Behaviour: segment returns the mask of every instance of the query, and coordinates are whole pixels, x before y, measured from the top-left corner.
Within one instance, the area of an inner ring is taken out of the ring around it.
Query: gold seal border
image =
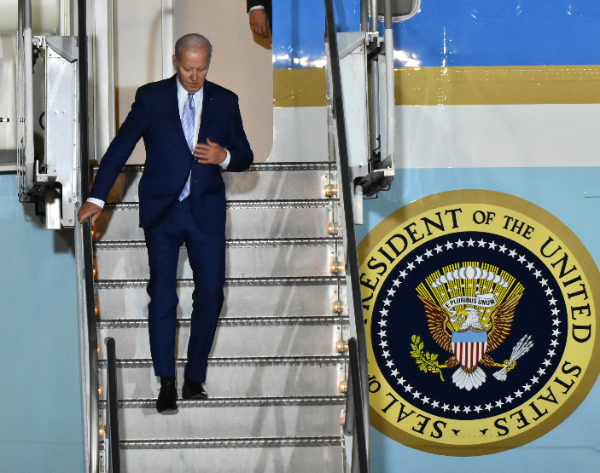
[[[469,204],[487,204],[515,210],[548,228],[567,245],[568,250],[573,253],[590,284],[590,292],[596,308],[600,301],[600,273],[590,253],[577,237],[563,222],[538,205],[513,195],[495,191],[470,189],[444,192],[427,196],[402,207],[388,216],[372,229],[358,246],[359,264],[362,264],[371,251],[380,243],[383,238],[400,224],[425,212],[452,205]],[[476,456],[496,453],[522,446],[542,436],[555,428],[575,411],[593,387],[600,372],[600,347],[598,343],[599,338],[598,329],[594,335],[594,344],[588,366],[574,393],[546,420],[523,433],[493,442],[475,445],[443,445],[418,438],[392,426],[387,420],[371,407],[370,412],[371,425],[388,437],[406,446],[430,453],[454,456]],[[600,311],[596,309],[595,318],[597,326],[600,327]]]

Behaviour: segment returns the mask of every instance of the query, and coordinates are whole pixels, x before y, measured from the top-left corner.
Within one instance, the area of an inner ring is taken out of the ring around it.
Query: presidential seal
[[[488,454],[520,446],[549,432],[573,412],[591,389],[600,371],[597,341],[598,317],[595,306],[599,296],[600,275],[590,255],[573,233],[555,217],[533,204],[513,196],[490,191],[476,190],[449,192],[430,196],[400,209],[374,228],[358,247],[361,264],[360,277],[368,345],[371,422],[379,431],[408,446],[433,453],[464,456]]]

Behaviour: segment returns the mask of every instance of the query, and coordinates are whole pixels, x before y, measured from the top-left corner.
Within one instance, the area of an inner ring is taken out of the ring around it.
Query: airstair
[[[367,0],[361,2],[361,32],[336,33],[332,0],[325,0],[326,24],[328,161],[270,162],[255,164],[245,173],[225,173],[228,213],[225,300],[209,362],[207,381],[208,400],[178,400],[178,412],[160,416],[155,407],[159,386],[150,357],[147,316],[149,271],[143,232],[138,226],[138,185],[144,166],[125,166],[93,231],[89,220],[80,224],[75,217],[76,207],[88,196],[90,175],[88,111],[88,70],[86,1],[77,1],[78,36],[31,37],[31,0],[20,0],[17,58],[18,174],[20,200],[45,204],[47,229],[74,227],[79,299],[86,468],[91,473],[165,471],[184,472],[368,472],[368,375],[354,223],[362,220],[362,199],[387,189],[394,177],[394,118],[393,41],[389,0],[385,9],[385,37],[379,37],[377,16],[367,17]],[[177,286],[179,305],[176,350],[177,379],[181,389],[190,327],[193,279],[184,247],[179,262]],[[46,85],[43,96],[45,153],[33,153],[33,97],[41,92],[34,87],[29,66],[42,50]],[[378,11],[377,0],[370,0],[371,12]]]
[[[100,386],[106,386],[105,338],[112,337],[116,342],[122,472],[166,471],[238,471],[309,472],[342,471],[341,429],[346,401],[343,392],[348,359],[343,346],[348,338],[348,315],[338,301],[345,300],[345,282],[342,240],[334,229],[338,223],[339,201],[331,190],[336,185],[336,165],[330,162],[254,164],[245,174],[224,174],[228,196],[226,298],[210,360],[207,378],[208,400],[178,400],[178,414],[165,416],[156,413],[155,404],[159,386],[152,367],[148,342],[146,286],[149,274],[142,230],[138,228],[137,182],[143,169],[140,165],[125,168],[94,231],[100,377]],[[182,247],[178,277],[180,305],[177,344],[177,380],[181,387],[189,332],[193,282],[185,251]],[[105,396],[101,392],[100,419],[105,419]]]
[[[179,401],[176,415],[158,415],[154,406],[160,388],[152,368],[147,331],[147,287],[149,272],[142,230],[137,227],[137,185],[144,167],[126,166],[94,231],[95,296],[99,346],[100,424],[109,426],[119,420],[118,440],[101,441],[109,471],[117,449],[122,472],[178,471],[368,472],[366,353],[353,217],[362,218],[362,194],[373,195],[389,186],[393,177],[393,58],[390,16],[386,16],[385,51],[373,26],[367,33],[366,2],[362,6],[362,33],[335,34],[332,0],[326,0],[329,161],[254,164],[245,174],[225,174],[228,214],[227,237],[226,297],[209,362],[207,378],[208,400]],[[176,355],[178,382],[182,384],[184,360],[189,334],[193,279],[183,247],[178,272],[179,315]],[[101,341],[115,339],[118,410],[101,392],[108,383],[106,354]],[[345,113],[343,104],[357,98],[363,104]],[[377,104],[369,117],[369,99]],[[367,71],[372,85],[367,85]]]

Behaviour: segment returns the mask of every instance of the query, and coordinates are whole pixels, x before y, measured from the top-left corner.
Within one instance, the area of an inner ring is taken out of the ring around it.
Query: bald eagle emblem
[[[486,382],[486,373],[481,367],[500,367],[493,375],[499,381],[507,380],[507,372],[516,367],[516,360],[529,351],[533,345],[530,335],[526,335],[516,344],[509,359],[499,364],[492,358],[491,353],[504,343],[511,330],[516,308],[523,295],[524,287],[509,274],[490,265],[470,262],[443,267],[443,272],[437,271],[428,277],[425,284],[421,283],[417,289],[418,297],[424,306],[429,331],[436,344],[451,354],[441,366],[437,361],[437,355],[423,352],[423,343],[417,335],[412,336],[411,353],[423,371],[439,373],[442,380],[441,368],[459,368],[452,374],[452,381],[458,388],[468,390],[477,389]]]

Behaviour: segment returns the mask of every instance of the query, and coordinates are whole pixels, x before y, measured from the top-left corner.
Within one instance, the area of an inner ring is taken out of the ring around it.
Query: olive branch
[[[413,335],[411,338],[412,343],[411,344],[412,351],[410,353],[411,356],[416,359],[416,362],[420,370],[426,372],[439,373],[441,380],[444,381],[441,369],[447,367],[444,365],[439,365],[437,359],[439,355],[427,352],[423,353],[424,344],[418,335]]]

